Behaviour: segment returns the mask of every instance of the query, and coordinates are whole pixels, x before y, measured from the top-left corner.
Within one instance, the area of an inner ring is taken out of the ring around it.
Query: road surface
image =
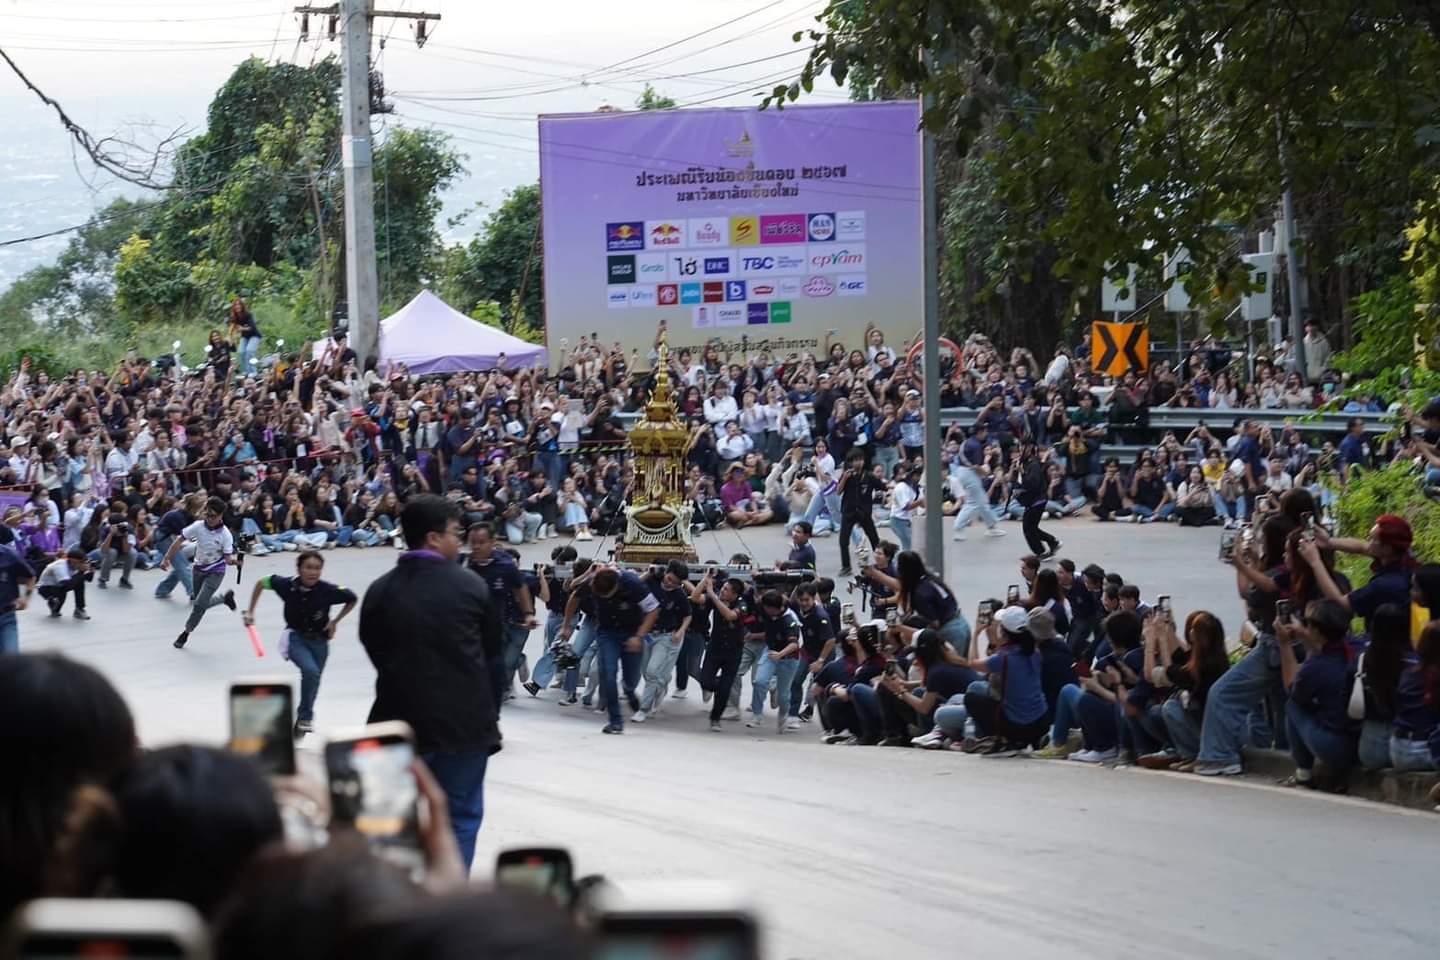
[[[770,958],[949,958],[972,952],[1012,958],[1327,957],[1435,958],[1440,945],[1431,878],[1440,860],[1440,821],[1436,815],[1274,788],[1263,781],[1206,781],[1196,777],[1023,759],[989,760],[948,752],[823,746],[813,728],[779,738],[728,722],[722,735],[709,732],[695,688],[690,700],[669,702],[660,718],[617,737],[601,736],[601,716],[523,695],[504,711],[505,749],[491,763],[478,865],[507,845],[562,844],[571,848],[580,872],[602,872],[619,883],[707,877],[732,883],[761,907]],[[184,602],[151,599],[155,573],[136,573],[136,591],[91,591],[92,623],[45,619],[43,603],[21,617],[22,648],[61,650],[106,671],[131,703],[146,745],[186,740],[220,743],[225,734],[225,688],[232,677],[261,673],[298,676],[273,654],[256,661],[236,613],[212,610],[182,653],[170,646],[184,618]],[[1144,598],[1170,593],[1179,619],[1196,607],[1215,611],[1233,634],[1240,616],[1231,572],[1215,560],[1218,531],[1067,521],[1051,525],[1078,564],[1098,563],[1141,585]],[[1018,580],[1019,524],[1007,523],[1008,537],[947,543],[947,578],[968,610]],[[317,706],[318,731],[364,722],[374,680],[350,619],[336,640]],[[394,561],[394,550],[327,552],[327,577],[359,590]],[[745,531],[744,544],[761,561],[781,557],[787,547],[778,528]],[[240,592],[264,572],[292,572],[293,553],[251,560]],[[702,539],[701,557],[723,559],[745,546],[724,531]],[[281,625],[279,603],[268,595],[257,621],[271,646]],[[816,540],[822,573],[834,575],[839,554],[833,537]],[[557,540],[523,548],[525,563],[542,560]],[[539,655],[539,630],[528,648],[532,661]]]

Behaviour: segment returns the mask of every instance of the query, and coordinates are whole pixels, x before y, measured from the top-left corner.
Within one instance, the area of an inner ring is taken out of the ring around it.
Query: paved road
[[[721,736],[707,732],[698,700],[670,703],[660,719],[617,738],[599,735],[600,716],[556,707],[549,694],[506,707],[506,747],[493,764],[479,863],[505,845],[563,843],[573,850],[579,869],[626,881],[706,876],[735,883],[765,909],[771,957],[956,957],[963,949],[1010,957],[1325,957],[1434,958],[1440,933],[1430,882],[1440,855],[1440,823],[1434,816],[1341,799],[1304,795],[1251,783],[1023,760],[991,761],[957,754],[822,746],[813,735],[755,735],[732,723]],[[34,610],[21,618],[24,649],[61,649],[106,671],[127,695],[148,744],[185,739],[219,742],[225,731],[224,689],[231,677],[291,669],[272,655],[256,662],[236,615],[217,607],[181,653],[169,646],[185,615],[182,602],[150,599],[155,574],[136,574],[136,592],[94,591],[91,624],[49,620]],[[1215,560],[1217,533],[1159,525],[1130,527],[1074,520],[1052,525],[1078,563],[1097,562],[1139,583],[1146,597],[1168,591],[1179,615],[1201,606],[1212,610],[1233,630],[1239,615],[1232,574]],[[946,543],[948,579],[968,608],[1014,581],[1023,544],[1018,524],[1006,524],[1009,537]],[[335,644],[318,705],[319,729],[363,722],[374,677],[350,623]],[[359,589],[394,560],[392,550],[327,553],[330,577]],[[769,560],[785,550],[778,529],[746,533],[750,553]],[[702,557],[721,559],[742,548],[733,534],[722,533],[701,543]],[[292,554],[251,561],[244,576],[291,570]],[[268,643],[279,633],[279,607],[271,596],[258,621]],[[835,540],[817,540],[823,573],[839,566]],[[527,563],[546,556],[553,541],[524,548]]]

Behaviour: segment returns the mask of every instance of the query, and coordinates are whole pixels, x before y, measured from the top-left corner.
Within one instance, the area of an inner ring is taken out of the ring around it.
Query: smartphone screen
[[[551,897],[562,906],[569,906],[574,898],[573,868],[569,854],[559,847],[502,851],[497,857],[495,881],[497,886],[522,890]]]
[[[597,960],[755,960],[759,957],[758,938],[753,921],[742,915],[731,917],[701,917],[677,915],[650,917],[631,916],[621,917],[608,916],[601,919]]]
[[[842,626],[853,626],[855,623],[854,604],[850,603],[841,603],[841,622]]]
[[[418,788],[411,768],[415,755],[411,734],[404,724],[375,724],[348,735],[339,735],[325,745],[325,757],[332,808],[332,823],[347,825],[366,838],[377,855],[408,869],[416,870],[423,866],[418,827]]]
[[[1020,595],[1020,589],[1018,585],[1012,584],[1007,588],[1007,604],[1013,604],[1019,601]]]
[[[229,748],[232,752],[253,757],[267,775],[293,775],[296,771],[292,721],[293,690],[287,682],[280,681],[233,682],[229,692],[230,737]]]

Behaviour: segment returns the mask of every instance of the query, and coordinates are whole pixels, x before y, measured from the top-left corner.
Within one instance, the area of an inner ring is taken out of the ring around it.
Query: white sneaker
[[[1105,751],[1091,750],[1083,750],[1071,755],[1068,759],[1082,763],[1097,764],[1112,761],[1118,758],[1118,749],[1114,748]]]
[[[1006,531],[998,526],[987,529],[986,536],[991,537],[1001,537],[1006,535]]]
[[[745,726],[749,728],[759,727],[763,721],[763,715],[752,713],[745,722]]]
[[[937,728],[923,735],[911,739],[912,746],[927,749],[941,749],[945,746],[946,738],[942,732]]]
[[[799,730],[801,727],[801,722],[799,717],[790,716],[786,718],[785,725],[785,730]]]
[[[722,720],[729,721],[738,721],[741,719],[738,707],[731,707],[726,710],[722,716]]]
[[[649,714],[643,709],[636,712],[629,718],[632,723],[642,723],[649,719]]]
[[[968,538],[964,531],[959,531],[954,534],[953,539],[956,541],[964,541]]]
[[[672,699],[686,699],[688,695],[688,689],[677,689],[672,695]]]

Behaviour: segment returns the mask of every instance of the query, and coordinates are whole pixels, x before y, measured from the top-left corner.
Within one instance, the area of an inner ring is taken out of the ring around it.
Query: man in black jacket
[[[1046,467],[1033,442],[1026,442],[1021,446],[1020,461],[1021,480],[1017,500],[1024,508],[1022,519],[1022,530],[1030,550],[1041,559],[1053,557],[1058,551],[1062,543],[1052,535],[1040,529],[1039,524],[1046,506]]]
[[[483,816],[483,786],[489,756],[500,750],[500,735],[485,649],[500,649],[500,617],[493,611],[489,589],[480,577],[458,565],[462,517],[456,505],[434,494],[412,497],[401,512],[401,527],[409,550],[399,557],[396,567],[373,582],[366,592],[360,614],[359,637],[377,672],[376,695],[367,722],[403,720],[414,730],[418,752],[446,792],[455,834],[468,874]]]

